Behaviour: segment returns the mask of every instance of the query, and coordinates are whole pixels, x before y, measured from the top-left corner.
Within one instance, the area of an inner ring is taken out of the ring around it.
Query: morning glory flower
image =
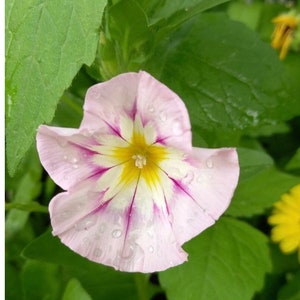
[[[62,242],[74,251],[90,260],[124,271],[145,273],[159,271],[181,264],[187,260],[187,254],[180,246],[216,222],[229,205],[238,180],[239,168],[237,153],[234,148],[209,149],[193,148],[191,142],[191,128],[188,113],[182,100],[167,87],[145,72],[121,74],[108,81],[94,85],[87,92],[84,107],[84,116],[79,129],[64,128],[41,125],[38,130],[37,139],[37,147],[42,164],[54,181],[65,191],[55,196],[50,202],[49,209],[53,234],[59,237]]]

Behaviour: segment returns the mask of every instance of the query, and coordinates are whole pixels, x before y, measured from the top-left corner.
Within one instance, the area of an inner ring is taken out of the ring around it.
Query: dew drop
[[[79,160],[75,157],[74,157],[70,159],[70,161],[72,164],[76,164],[78,161]]]
[[[79,165],[78,167],[78,164],[74,164],[73,167],[74,169],[78,169]]]
[[[163,122],[165,122],[167,119],[167,117],[165,113],[163,112],[162,111],[159,115],[159,119]]]
[[[66,148],[67,142],[68,144],[67,140],[63,139],[59,139],[57,142],[59,145],[60,146],[64,148],[65,146]]]
[[[133,244],[131,244],[121,253],[121,257],[124,259],[129,259],[133,257],[135,248]]]
[[[191,183],[193,181],[194,177],[194,173],[191,171],[189,171],[184,177],[182,180],[182,184],[183,183],[187,185]]]
[[[149,246],[148,249],[150,253],[153,253],[154,251],[154,247],[153,246]]]
[[[149,106],[148,110],[151,114],[152,113],[155,111],[153,106]]]
[[[212,176],[213,175],[207,174],[202,174],[197,177],[197,181],[199,184],[203,184],[207,183],[211,180]]]
[[[210,159],[209,158],[206,162],[207,169],[208,167],[209,169],[213,168],[214,165],[212,160]]]
[[[82,219],[82,220],[75,224],[75,229],[78,231],[87,230],[96,224],[96,216],[94,215],[88,215],[88,216]]]
[[[62,220],[65,220],[69,217],[70,213],[68,210],[63,211],[60,215],[60,216]]]
[[[154,236],[153,231],[152,230],[148,230],[147,233],[150,238],[153,238]]]
[[[76,204],[76,210],[79,211],[83,208],[83,204],[84,203],[80,202]]]
[[[176,121],[173,125],[173,128],[172,129],[174,134],[179,136],[180,135],[183,133],[182,127],[180,123]]]
[[[122,231],[118,229],[117,229],[113,231],[112,232],[112,237],[115,238],[120,238],[122,234]]]

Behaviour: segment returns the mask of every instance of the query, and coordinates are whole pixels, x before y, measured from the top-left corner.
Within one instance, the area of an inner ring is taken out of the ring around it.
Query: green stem
[[[14,202],[12,203],[5,203],[5,210],[17,209],[20,210],[24,211],[33,212],[48,213],[48,207],[42,205],[37,202],[22,203]]]
[[[147,284],[148,280],[147,275],[140,273],[136,273],[134,274],[135,282],[138,294],[138,299],[141,300],[148,300],[148,295]]]

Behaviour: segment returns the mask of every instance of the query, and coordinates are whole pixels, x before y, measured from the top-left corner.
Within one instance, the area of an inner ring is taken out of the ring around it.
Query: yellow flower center
[[[121,164],[123,165],[123,169],[121,174],[120,183],[126,185],[143,178],[149,187],[154,187],[159,181],[159,176],[161,171],[159,166],[161,161],[167,158],[167,153],[166,148],[160,145],[154,144],[148,145],[146,141],[145,137],[143,133],[134,131],[132,138],[130,142],[127,147],[115,147],[112,152],[112,156]]]

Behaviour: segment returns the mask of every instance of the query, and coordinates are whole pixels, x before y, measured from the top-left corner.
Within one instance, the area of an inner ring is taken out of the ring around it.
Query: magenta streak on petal
[[[130,111],[127,113],[130,119],[131,117],[132,121],[133,119],[134,121],[137,114],[137,97],[135,97],[135,99],[133,103],[133,105],[131,111]]]
[[[123,245],[123,250],[121,251],[124,251],[125,247],[125,245],[127,237],[129,230],[132,215],[132,211],[135,198],[139,181],[140,180],[140,176],[139,174],[134,192],[133,197],[132,195],[132,200],[129,206],[127,212],[126,210],[126,215],[125,217],[127,221],[127,224],[125,230],[124,240]]]
[[[102,176],[105,172],[111,169],[112,168],[104,168],[98,167],[94,170],[96,171],[87,178],[88,179],[97,179]]]
[[[104,120],[103,122],[109,127],[109,130],[110,128],[113,132],[114,133],[123,140],[128,143],[130,143],[121,135],[120,130],[119,128],[116,128],[108,123],[108,122]]]
[[[113,198],[111,198],[105,201],[105,202],[100,204],[98,207],[88,214],[89,215],[93,215],[97,213],[106,208],[108,204],[112,201]],[[104,191],[100,193],[101,199],[99,197],[99,200],[103,199],[103,197],[105,194],[107,190]]]
[[[191,199],[204,211],[206,211],[206,214],[210,217],[215,221],[217,220],[207,211],[206,210],[206,209],[201,206],[186,189],[181,182],[175,179],[170,177],[167,175],[174,183],[177,188],[182,191]]]
[[[93,156],[91,155],[99,154],[95,151],[90,149],[85,147],[85,146],[77,144],[73,142],[67,142],[70,144],[74,146],[75,147],[81,149],[79,150],[85,154],[83,155],[89,156]]]

